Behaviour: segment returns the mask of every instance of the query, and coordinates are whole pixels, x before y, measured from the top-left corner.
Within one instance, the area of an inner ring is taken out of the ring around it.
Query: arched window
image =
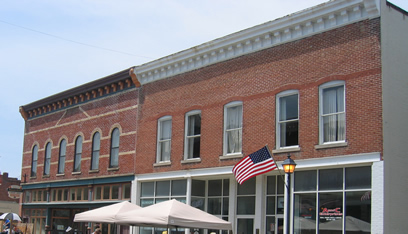
[[[112,132],[111,136],[111,140],[110,159],[110,163],[109,167],[112,168],[117,168],[119,165],[118,161],[119,159],[119,143],[120,133],[118,128],[115,128]]]
[[[59,153],[58,170],[58,174],[64,174],[65,167],[66,151],[66,146],[67,144],[65,139],[63,139],[60,143]]]
[[[51,154],[51,152],[52,146],[50,142],[48,143],[47,144],[45,149],[44,166],[44,175],[49,175],[50,173]]]
[[[37,168],[38,152],[38,147],[36,144],[33,148],[32,152],[32,156],[31,173],[31,177],[36,177],[37,173]]]
[[[92,147],[91,166],[91,170],[97,170],[99,167],[99,163],[100,145],[100,134],[101,133],[97,132],[93,135]]]
[[[73,171],[76,172],[80,172],[81,166],[82,148],[82,136],[78,136],[76,139],[75,144],[75,151],[74,162],[74,166]]]

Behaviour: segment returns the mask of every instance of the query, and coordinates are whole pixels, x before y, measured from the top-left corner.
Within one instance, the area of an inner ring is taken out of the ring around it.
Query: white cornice
[[[145,84],[197,69],[240,56],[306,37],[359,21],[374,18],[380,16],[379,0],[334,0],[286,16],[272,21],[243,30],[197,46],[162,58],[139,66],[135,67],[134,71],[140,83]]]

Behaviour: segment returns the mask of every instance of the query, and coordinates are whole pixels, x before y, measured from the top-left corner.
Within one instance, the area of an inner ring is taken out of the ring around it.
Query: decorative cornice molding
[[[379,0],[334,0],[286,16],[257,26],[252,27],[194,47],[162,58],[136,67],[134,68],[134,72],[138,79],[141,85],[163,79],[227,60],[285,43],[303,38],[326,31],[349,24],[367,19],[375,18],[380,16]]]

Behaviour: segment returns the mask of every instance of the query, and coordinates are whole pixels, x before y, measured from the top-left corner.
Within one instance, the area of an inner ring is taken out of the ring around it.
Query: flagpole
[[[280,176],[282,180],[286,187],[287,189],[288,187],[288,186],[281,172],[281,169],[280,171],[278,164],[277,166],[277,161],[274,159],[272,155],[273,155],[270,150],[268,146],[268,144],[266,144],[266,147],[269,153],[274,161],[276,165],[276,167],[278,170]]]

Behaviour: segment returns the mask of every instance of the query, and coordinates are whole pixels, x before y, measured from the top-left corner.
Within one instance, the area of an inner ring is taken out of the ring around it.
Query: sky
[[[146,63],[256,25],[264,23],[328,1],[322,0],[209,0],[203,1],[189,0],[38,0],[0,0],[0,79],[2,88],[0,92],[0,173],[8,172],[10,177],[21,179],[21,173],[24,133],[24,120],[19,112],[19,107],[131,67]],[[408,0],[389,0],[403,9],[408,10]]]

